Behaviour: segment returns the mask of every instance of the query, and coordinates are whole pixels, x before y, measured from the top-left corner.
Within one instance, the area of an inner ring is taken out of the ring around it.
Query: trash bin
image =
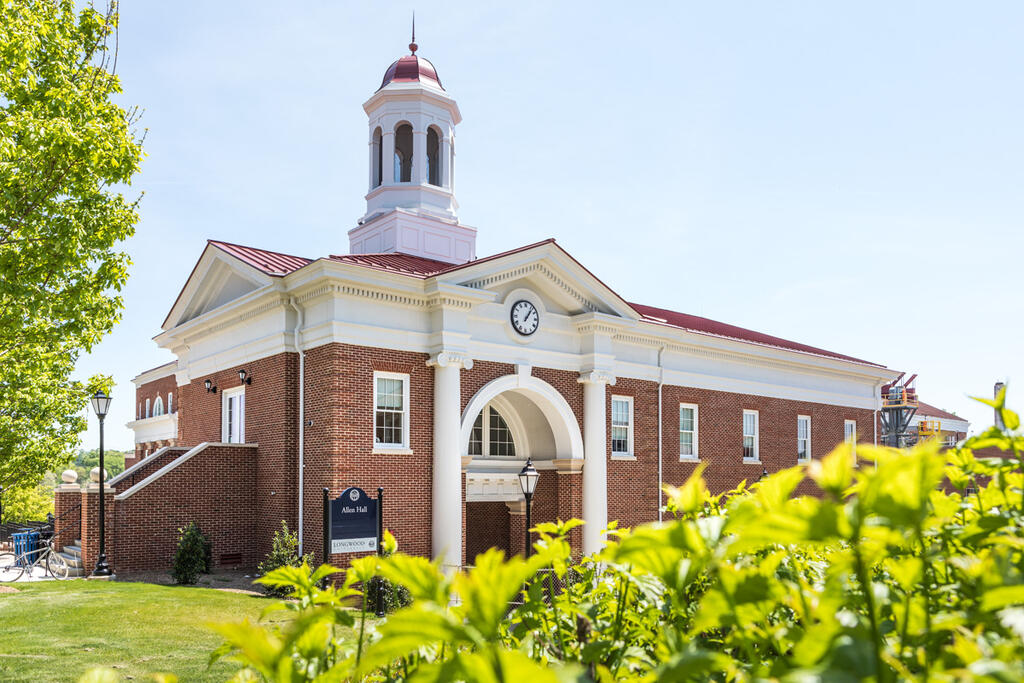
[[[11,534],[14,546],[14,551],[16,558],[16,564],[20,566],[27,566],[33,562],[38,551],[39,539],[39,533],[35,531],[26,531]]]

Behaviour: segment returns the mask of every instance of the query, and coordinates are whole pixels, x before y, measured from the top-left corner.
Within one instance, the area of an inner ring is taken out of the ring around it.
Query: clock
[[[526,300],[518,300],[511,306],[510,317],[511,323],[516,332],[524,336],[532,335],[539,328],[539,314],[534,304]]]

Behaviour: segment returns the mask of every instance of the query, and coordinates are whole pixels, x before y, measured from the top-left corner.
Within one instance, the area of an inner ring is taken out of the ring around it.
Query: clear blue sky
[[[458,130],[457,188],[461,221],[479,229],[479,256],[552,236],[626,299],[690,312],[919,373],[924,399],[969,418],[976,428],[991,423],[990,412],[966,396],[990,394],[993,381],[1024,378],[1024,278],[1020,264],[1024,246],[1024,43],[1024,4],[1016,2],[736,3],[416,3],[419,53],[432,61],[465,116]],[[130,447],[135,373],[172,359],[151,341],[209,237],[312,257],[348,251],[347,233],[364,210],[367,129],[361,105],[378,86],[387,65],[407,51],[412,3],[310,2],[122,3],[119,67],[127,102],[145,108],[147,160],[134,188],[145,192],[137,234],[126,246],[134,261],[122,324],[79,366],[80,374],[111,373],[117,382],[107,434],[109,447]],[[94,418],[84,444],[95,445]],[[1024,409],[1024,382],[1014,400]]]

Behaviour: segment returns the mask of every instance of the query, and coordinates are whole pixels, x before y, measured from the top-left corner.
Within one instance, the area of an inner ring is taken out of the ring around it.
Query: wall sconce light
[[[217,393],[217,388],[210,379],[206,379],[204,383],[207,393]]]
[[[245,369],[240,369],[238,372],[241,383],[247,385],[251,384],[252,380]]]

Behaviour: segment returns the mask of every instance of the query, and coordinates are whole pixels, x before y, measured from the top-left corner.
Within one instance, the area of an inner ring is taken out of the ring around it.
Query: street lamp
[[[769,476],[769,472],[767,470],[764,466],[763,471],[757,480],[759,482]]]
[[[99,510],[99,553],[96,566],[93,572],[93,576],[110,576],[111,572],[106,560],[105,549],[105,478],[104,455],[104,420],[112,400],[100,389],[90,400],[93,409],[99,419],[100,434],[99,439],[99,477],[100,481]]]
[[[534,467],[530,458],[528,458],[525,465],[518,475],[522,491],[524,495],[526,502],[525,537],[525,553],[528,559],[532,554],[532,550],[530,534],[532,498],[536,488],[539,477],[539,473]]]

